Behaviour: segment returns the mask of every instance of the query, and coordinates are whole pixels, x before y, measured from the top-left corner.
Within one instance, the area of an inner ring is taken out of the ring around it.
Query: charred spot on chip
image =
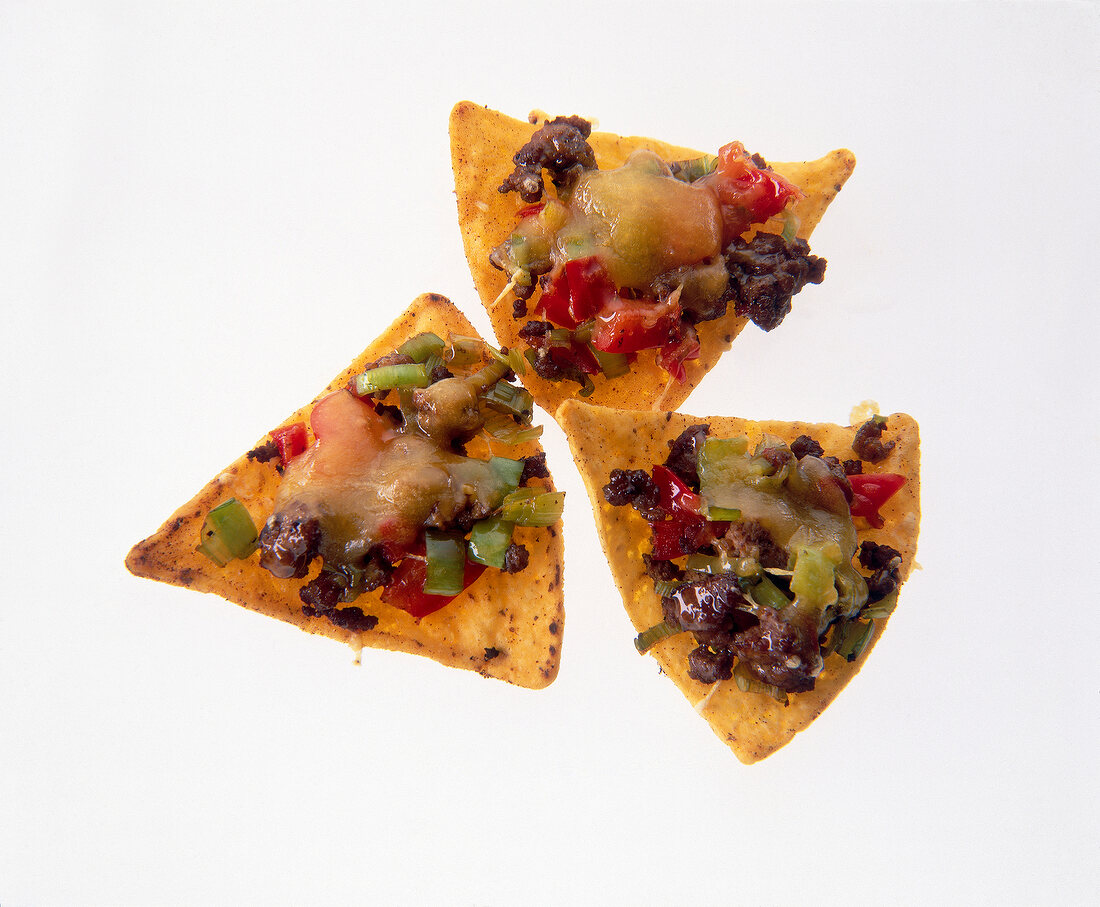
[[[502,654],[500,650],[494,646],[484,647],[484,660],[489,661],[498,657]]]

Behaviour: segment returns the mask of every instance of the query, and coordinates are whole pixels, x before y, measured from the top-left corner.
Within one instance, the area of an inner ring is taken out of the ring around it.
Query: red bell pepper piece
[[[277,448],[282,466],[286,466],[293,458],[306,450],[308,443],[304,422],[298,422],[275,430],[269,435]]]
[[[680,517],[686,518],[704,516],[706,511],[706,506],[701,496],[695,492],[668,468],[662,465],[655,465],[651,474],[659,492],[658,506],[673,518]]]
[[[857,474],[848,477],[853,490],[853,498],[850,505],[851,516],[863,516],[874,528],[880,528],[885,524],[877,511],[906,483],[906,477],[896,474]]]

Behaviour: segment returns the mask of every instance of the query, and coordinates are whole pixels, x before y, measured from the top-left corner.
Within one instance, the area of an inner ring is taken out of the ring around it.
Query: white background
[[[1097,12],[1092,4],[492,4],[462,12],[420,4],[40,3],[0,2],[0,384],[5,414],[0,451],[0,902],[4,904],[652,904],[1085,903],[1098,886],[1097,477]],[[421,291],[444,292],[485,330],[456,229],[446,126],[452,103],[467,98],[522,117],[532,108],[597,117],[602,128],[712,149],[735,137],[773,160],[801,159],[848,145],[860,164],[813,239],[830,270],[771,336],[750,327],[685,407],[690,413],[842,421],[863,398],[919,418],[924,442],[922,564],[867,668],[819,722],[764,764],[742,767],[648,659],[640,659],[596,540],[585,494],[556,425],[545,430],[555,477],[567,492],[567,626],[560,679],[545,692],[524,691],[408,656],[366,651],[359,667],[347,649],[209,597],[129,577],[123,555],[222,467],[321,387]]]

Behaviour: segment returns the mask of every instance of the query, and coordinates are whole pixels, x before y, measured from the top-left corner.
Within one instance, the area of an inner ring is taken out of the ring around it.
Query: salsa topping
[[[464,445],[480,433],[511,444],[535,439],[542,430],[531,425],[533,402],[529,392],[511,383],[526,364],[521,355],[496,350],[478,339],[419,334],[314,405],[310,418],[311,443],[304,422],[277,429],[257,451],[268,460],[277,454],[282,477],[271,514],[258,535],[250,518],[208,535],[206,527],[227,525],[224,503],[208,515],[202,550],[222,565],[232,557],[248,557],[258,546],[260,565],[280,579],[305,578],[318,558],[323,566],[299,589],[306,616],[323,616],[347,630],[372,630],[379,618],[347,605],[366,592],[382,588],[381,600],[420,619],[444,606],[488,568],[517,572],[528,566],[527,548],[513,540],[514,526],[548,527],[560,518],[564,495],[530,482],[548,477],[544,453],[525,458],[467,456]]]
[[[499,188],[502,193],[516,190],[527,204],[517,212],[517,222],[510,236],[489,255],[490,263],[507,274],[517,320],[528,317],[528,301],[540,291],[533,310],[539,321],[529,321],[520,332],[535,372],[548,381],[574,380],[589,394],[594,387],[593,376],[615,377],[626,372],[636,353],[654,349],[657,363],[678,381],[687,380],[684,363],[700,355],[695,325],[722,317],[732,302],[737,312],[770,332],[791,309],[791,298],[807,284],[823,281],[826,261],[810,254],[806,241],[795,238],[798,222],[789,208],[803,193],[738,142],[727,143],[717,153],[689,161],[665,162],[650,150],[636,150],[620,168],[600,171],[588,141],[591,125],[578,117],[558,118],[545,124],[514,157],[516,169]],[[780,215],[787,217],[783,235],[747,232]],[[549,172],[556,194],[546,191],[542,170]]]
[[[707,424],[690,425],[670,445],[668,461],[646,470],[613,470],[602,492],[612,506],[631,505],[651,526],[651,549],[642,559],[662,604],[662,621],[640,634],[634,643],[641,653],[674,634],[692,633],[697,644],[688,657],[688,675],[706,685],[734,678],[742,691],[766,693],[785,703],[788,694],[813,690],[826,656],[834,652],[853,661],[869,643],[875,622],[892,612],[900,579],[901,554],[889,546],[858,540],[854,517],[878,518],[878,508],[905,483],[904,477],[886,473],[850,475],[837,458],[826,456],[817,441],[803,434],[790,445],[767,434],[752,451],[745,438],[710,438]],[[887,428],[885,419],[874,417],[880,433]]]

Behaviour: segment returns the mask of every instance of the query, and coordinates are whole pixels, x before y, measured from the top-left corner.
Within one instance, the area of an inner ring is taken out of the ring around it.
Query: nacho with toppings
[[[637,636],[638,651],[649,653],[741,760],[749,764],[772,754],[813,721],[857,673],[880,636],[896,604],[899,588],[913,567],[920,518],[918,426],[909,415],[874,416],[860,426],[750,421],[726,416],[701,420],[684,414],[623,412],[567,400],[557,414],[592,500],[600,538]]]
[[[811,253],[806,240],[855,166],[852,153],[839,149],[814,162],[770,164],[734,140],[709,155],[655,140],[593,132],[589,122],[576,116],[524,122],[464,101],[451,111],[450,132],[460,228],[473,279],[501,344],[524,350],[532,366],[523,381],[546,410],[553,413],[562,400],[580,395],[592,403],[630,409],[676,409],[750,320],[770,332],[789,314],[793,295],[824,278],[826,262]]]
[[[525,360],[487,345],[450,301],[432,294],[422,296],[319,395],[201,489],[152,536],[131,549],[125,563],[133,574],[219,595],[245,607],[359,648],[372,647],[424,655],[441,663],[530,688],[546,687],[556,677],[563,629],[561,493],[554,490],[531,416],[532,395],[512,382]]]

